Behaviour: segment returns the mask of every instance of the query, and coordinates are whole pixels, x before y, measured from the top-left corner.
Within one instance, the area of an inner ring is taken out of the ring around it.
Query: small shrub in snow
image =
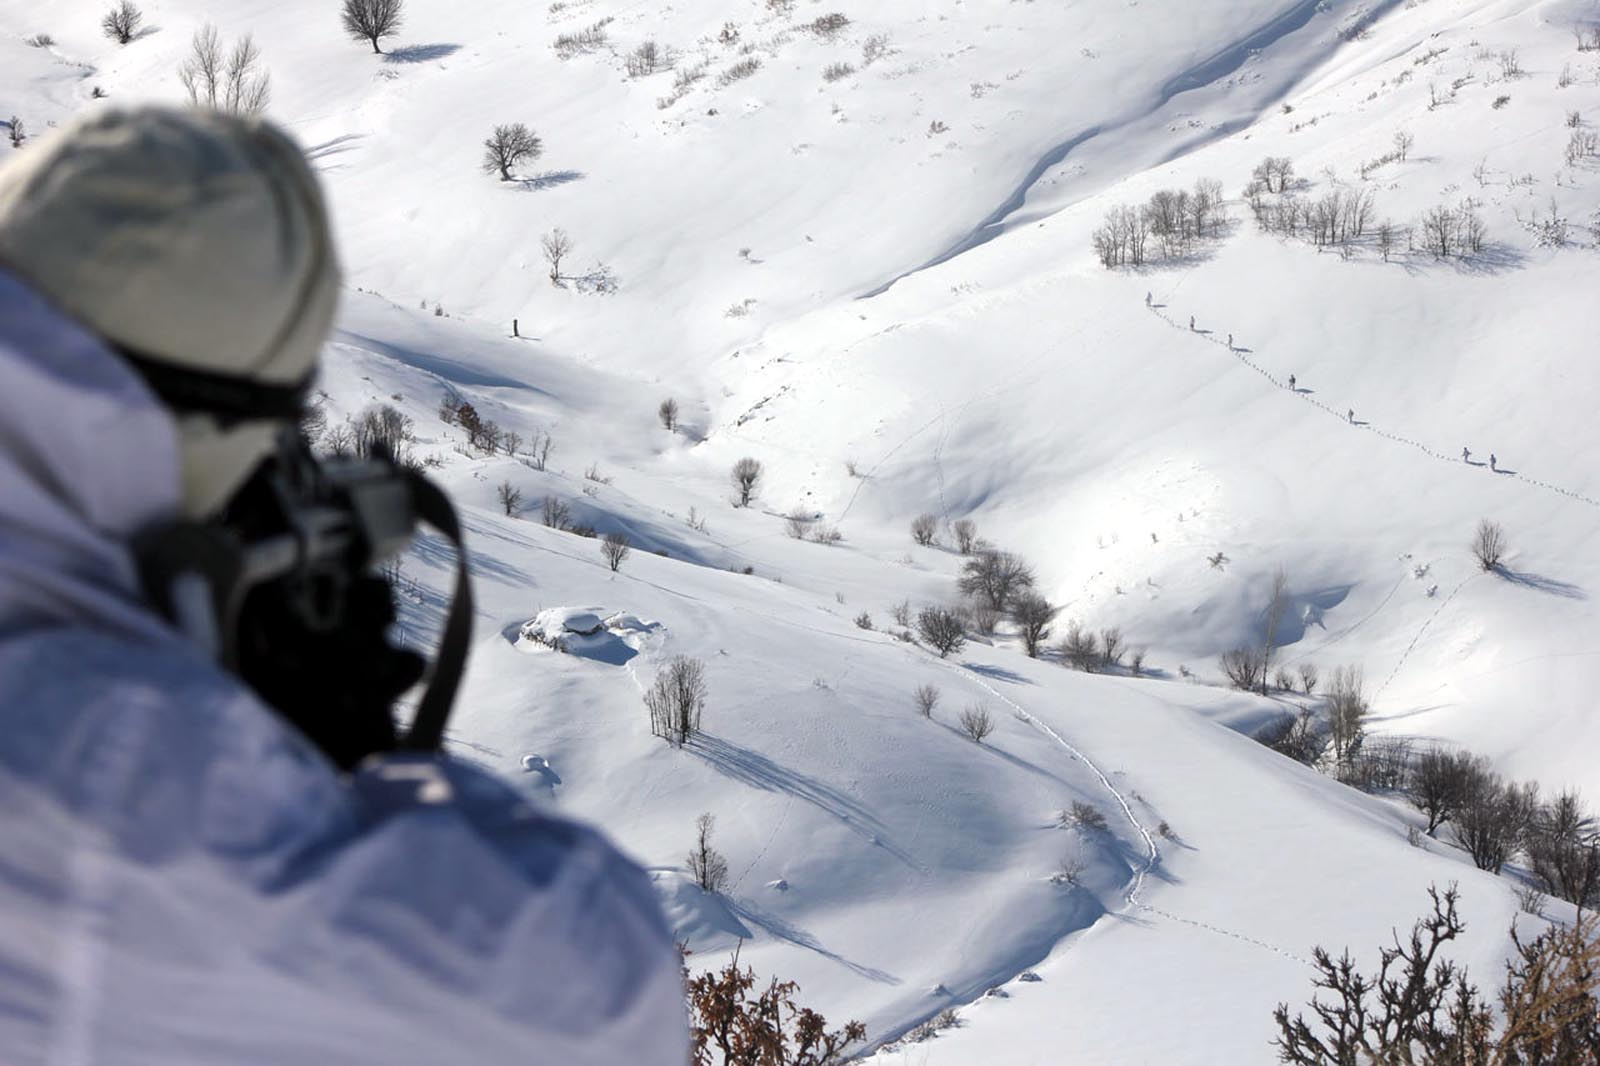
[[[630,553],[631,549],[629,538],[622,532],[613,532],[605,535],[601,540],[601,551],[605,561],[612,572],[617,572]]]
[[[562,531],[571,530],[571,511],[570,506],[556,496],[545,496],[541,504],[541,517],[545,526]]]
[[[1051,883],[1077,886],[1082,876],[1086,871],[1087,865],[1081,857],[1073,856],[1067,856],[1062,859],[1057,871],[1050,877]]]
[[[1318,734],[1312,713],[1308,710],[1297,715],[1286,715],[1264,728],[1254,736],[1257,741],[1275,751],[1307,766],[1313,765],[1320,756],[1323,744]]]
[[[955,539],[957,549],[963,555],[969,555],[977,549],[979,540],[976,523],[970,519],[960,519],[951,524],[952,533]]]
[[[726,68],[719,77],[719,84],[725,87],[750,77],[760,69],[761,63],[760,59],[754,56],[750,56]]]
[[[754,458],[746,457],[737,461],[730,470],[730,477],[735,487],[737,506],[746,508],[757,493],[763,474],[762,464]]]
[[[727,886],[729,869],[726,859],[712,846],[711,839],[715,818],[709,813],[704,813],[696,819],[696,840],[688,856],[687,865],[691,876],[702,890],[711,893],[719,893]]]
[[[912,624],[910,600],[903,600],[891,607],[891,616],[895,623],[903,627],[908,627]]]
[[[1107,667],[1120,666],[1124,650],[1124,639],[1119,627],[1109,627],[1101,631],[1101,654],[1102,664]]]
[[[929,606],[920,611],[917,617],[918,634],[922,641],[938,653],[941,659],[961,649],[966,641],[965,627],[961,619],[955,612],[939,607]]]
[[[986,605],[979,604],[962,608],[962,615],[969,629],[985,637],[993,637],[1001,617],[1000,612]]]
[[[866,610],[857,615],[853,620],[857,628],[870,631],[875,628],[870,615]]]
[[[568,59],[579,54],[587,53],[605,46],[608,36],[607,27],[611,19],[606,18],[578,32],[560,34],[552,44],[561,59]]]
[[[25,39],[25,43],[31,47],[40,48],[45,48],[52,47],[55,43],[54,39],[49,33],[39,33]]]
[[[1104,815],[1094,805],[1075,800],[1069,809],[1065,809],[1058,813],[1058,821],[1062,828],[1076,828],[1088,831],[1103,831],[1109,827]]]
[[[1531,884],[1523,886],[1516,890],[1515,894],[1520,910],[1524,913],[1537,917],[1542,916],[1548,897],[1536,886]]]
[[[889,46],[889,37],[885,34],[876,34],[869,36],[862,44],[862,56],[863,66],[868,66],[888,54]]]
[[[982,703],[971,705],[962,711],[959,717],[959,722],[964,732],[977,743],[981,744],[985,738],[993,733],[995,726],[991,713]]]
[[[837,37],[850,23],[850,19],[842,13],[834,12],[819,17],[804,27],[825,40],[831,40]]]
[[[1495,570],[1499,565],[1506,550],[1506,541],[1503,529],[1500,525],[1484,518],[1477,526],[1471,546],[1473,554],[1482,570],[1488,572]]]
[[[1260,648],[1248,647],[1233,649],[1225,652],[1220,661],[1221,668],[1233,687],[1246,691],[1251,691],[1261,687],[1266,668],[1265,656]]]
[[[20,117],[13,115],[8,122],[8,137],[13,148],[20,148],[26,140],[26,130],[24,122]]]
[[[630,77],[648,77],[664,67],[666,60],[664,52],[654,40],[647,40],[636,47],[628,56],[625,62],[626,71]]]
[[[497,488],[497,498],[506,516],[515,516],[520,509],[523,499],[522,491],[507,480],[503,480]]]
[[[797,1006],[793,998],[799,989],[795,982],[773,979],[759,985],[750,967],[739,968],[737,948],[731,960],[720,970],[685,979],[692,1039],[688,1061],[695,1064],[722,1064],[758,1063],[765,1066],[838,1066],[850,1058],[849,1047],[865,1038],[866,1026],[855,1020],[831,1032],[824,1017],[809,1008]],[[687,947],[679,948],[687,956]]]
[[[914,694],[915,703],[924,717],[931,717],[932,711],[939,701],[941,693],[937,687],[931,684],[924,684],[917,687]]]
[[[843,539],[843,535],[835,526],[825,525],[818,525],[812,532],[810,539],[815,543],[831,546],[840,543]]]
[[[824,68],[822,74],[824,81],[830,83],[846,78],[855,73],[855,67],[848,63],[842,62],[835,62]]]
[[[1088,672],[1093,672],[1098,669],[1101,661],[1098,638],[1091,632],[1086,630],[1078,621],[1074,620],[1068,623],[1067,630],[1059,649],[1064,663],[1072,668]]]
[[[911,523],[911,535],[916,543],[923,546],[928,546],[935,543],[937,531],[937,517],[929,512],[916,516]]]
[[[679,409],[677,401],[670,397],[660,403],[657,414],[662,426],[669,431],[675,431],[678,425]]]

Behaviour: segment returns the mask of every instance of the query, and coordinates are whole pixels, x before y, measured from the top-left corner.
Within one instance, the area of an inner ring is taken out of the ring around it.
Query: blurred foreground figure
[[[470,632],[470,591],[462,578],[427,690],[409,731],[397,730],[390,707],[422,674],[421,659],[386,642],[392,609],[379,567],[423,520],[459,541],[455,517],[438,489],[386,459],[321,463],[294,429],[334,313],[340,277],[319,190],[298,148],[269,125],[208,114],[149,109],[100,112],[29,150],[0,175],[0,1059],[9,1066],[52,1064],[683,1064],[687,1044],[679,962],[646,877],[592,830],[533,811],[503,784],[437,750]]]

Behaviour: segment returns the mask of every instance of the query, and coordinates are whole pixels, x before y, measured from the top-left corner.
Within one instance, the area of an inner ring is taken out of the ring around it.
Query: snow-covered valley
[[[81,109],[184,96],[176,72],[200,26],[254,36],[273,81],[269,114],[305,145],[329,191],[349,285],[320,386],[327,425],[392,404],[464,514],[478,604],[474,653],[450,734],[451,750],[604,830],[651,871],[693,967],[740,959],[789,980],[831,1020],[863,1020],[873,1061],[922,1064],[1271,1062],[1272,1006],[1306,1001],[1313,944],[1367,954],[1426,908],[1428,886],[1459,882],[1468,930],[1455,955],[1492,986],[1515,922],[1524,932],[1571,916],[1566,902],[1520,912],[1524,862],[1491,876],[1395,791],[1363,792],[1256,742],[1262,730],[1325,701],[1301,692],[1244,693],[1226,684],[1221,655],[1263,643],[1275,573],[1288,579],[1272,639],[1274,668],[1364,671],[1369,740],[1477,751],[1505,776],[1600,799],[1599,429],[1590,413],[1600,389],[1600,36],[1600,4],[1577,0],[1122,0],[1108,5],[970,1],[855,5],[734,0],[411,3],[382,56],[342,36],[331,3],[150,0],[147,34],[121,46],[100,35],[98,1],[0,0],[0,116],[18,115],[33,139]],[[1029,562],[1058,617],[1037,660],[1006,620],[946,658],[907,638],[920,608],[957,602],[959,521]],[[1173,253],[1107,270],[1094,246],[1109,211],[1212,180],[1222,199]],[[675,656],[703,662],[708,693],[700,736],[678,748],[653,735],[642,695]],[[449,545],[424,534],[399,569],[406,642],[429,647],[452,577]],[[1122,632],[1128,653],[1097,673],[1066,668],[1058,648],[1070,622]],[[521,120],[544,145],[505,182],[479,166],[492,127]],[[704,811],[730,871],[720,894],[695,886],[683,862]],[[510,450],[475,448],[445,407],[464,403],[519,439]],[[1332,196],[1367,204],[1359,225],[1319,238],[1317,212]],[[1510,548],[1491,572],[1468,549],[1481,518],[1503,526]],[[1456,253],[1429,250],[1440,211],[1482,226]],[[729,469],[748,456],[764,470],[751,506],[735,507]],[[1266,157],[1292,161],[1283,189],[1246,190]],[[555,285],[540,240],[560,228],[574,245]],[[632,554],[610,569],[593,534],[625,533]],[[629,57],[659,41],[660,71],[629,74]],[[975,744],[959,719],[981,706],[994,731]],[[919,1041],[907,1036],[954,1007],[959,1022]],[[555,48],[556,37],[599,26],[589,44]],[[919,514],[935,517],[933,544],[908,532]]]

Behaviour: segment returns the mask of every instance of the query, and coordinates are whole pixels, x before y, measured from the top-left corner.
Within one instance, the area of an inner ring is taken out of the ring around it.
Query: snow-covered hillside
[[[1218,655],[1259,638],[1274,572],[1290,581],[1279,663],[1363,667],[1377,731],[1480,750],[1507,774],[1600,797],[1600,647],[1595,335],[1600,319],[1600,157],[1582,145],[1600,126],[1600,50],[1580,51],[1573,27],[1600,26],[1600,4],[1575,0],[1145,0],[1119,4],[841,2],[847,25],[812,29],[834,6],[733,0],[450,5],[414,0],[385,57],[341,37],[332,3],[148,2],[149,33],[122,47],[100,37],[98,1],[0,0],[0,116],[17,114],[35,136],[79,109],[182,95],[175,71],[199,25],[254,35],[273,78],[272,114],[305,143],[330,189],[351,286],[322,380],[330,422],[382,402],[401,408],[465,514],[479,597],[476,650],[452,733],[453,751],[602,826],[651,869],[696,964],[716,965],[736,946],[758,972],[793,978],[829,1019],[861,1018],[875,1047],[956,1006],[964,1024],[880,1055],[885,1062],[1270,1062],[1271,1005],[1309,995],[1311,945],[1372,947],[1425,908],[1427,885],[1460,881],[1470,933],[1458,956],[1491,984],[1516,910],[1517,877],[1481,874],[1447,839],[1407,843],[1415,812],[1299,766],[1249,737],[1308,698],[1248,696],[1223,687]],[[961,560],[944,525],[937,546],[913,545],[907,526],[918,513],[975,521],[984,538],[1027,557],[1061,614],[1147,649],[1147,677],[1084,674],[1024,656],[1007,626],[945,660],[891,635],[895,605],[951,602]],[[1091,235],[1112,208],[1218,179],[1226,218],[1181,257],[1108,272],[1096,261]],[[1265,156],[1291,158],[1301,201],[1371,193],[1366,234],[1340,247],[1262,230],[1241,191]],[[640,694],[680,654],[707,664],[705,736],[681,750],[651,736]],[[406,639],[424,646],[438,622],[451,553],[425,536],[403,562]],[[528,441],[549,434],[550,462],[473,452],[438,410],[452,396]],[[1438,260],[1423,247],[1422,216],[1469,201],[1486,230],[1478,253]],[[545,150],[507,183],[480,171],[482,141],[497,122],[532,125]],[[732,882],[719,897],[694,887],[683,865],[700,813],[712,812]],[[608,627],[559,654],[522,636],[522,624],[555,607],[593,611]],[[635,548],[614,574],[593,541],[540,523],[544,498]],[[549,282],[539,239],[559,226],[575,240],[569,275],[606,267],[616,286]],[[1512,546],[1499,573],[1479,571],[1466,545],[1482,517],[1501,522]],[[755,507],[731,507],[728,468],[750,455],[767,469]],[[626,57],[648,39],[675,53],[670,70],[630,77]],[[554,40],[605,21],[603,44],[565,57]],[[843,535],[826,545],[787,536],[785,513]],[[978,745],[956,723],[981,703],[997,728]],[[1058,824],[1075,802],[1099,809],[1106,829]],[[654,416],[669,394],[684,410],[676,432]],[[926,683],[942,694],[929,720],[912,697]],[[523,497],[508,517],[496,496],[506,482]]]

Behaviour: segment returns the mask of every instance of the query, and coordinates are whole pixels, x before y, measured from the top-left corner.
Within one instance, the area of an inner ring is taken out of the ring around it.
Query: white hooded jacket
[[[495,778],[446,757],[400,756],[374,761],[344,777],[312,746],[143,604],[126,544],[138,529],[179,512],[178,440],[174,423],[128,367],[12,277],[0,272],[0,1061],[9,1066],[241,1064],[684,1066],[686,1035],[679,962],[646,877],[592,830],[535,812]]]

